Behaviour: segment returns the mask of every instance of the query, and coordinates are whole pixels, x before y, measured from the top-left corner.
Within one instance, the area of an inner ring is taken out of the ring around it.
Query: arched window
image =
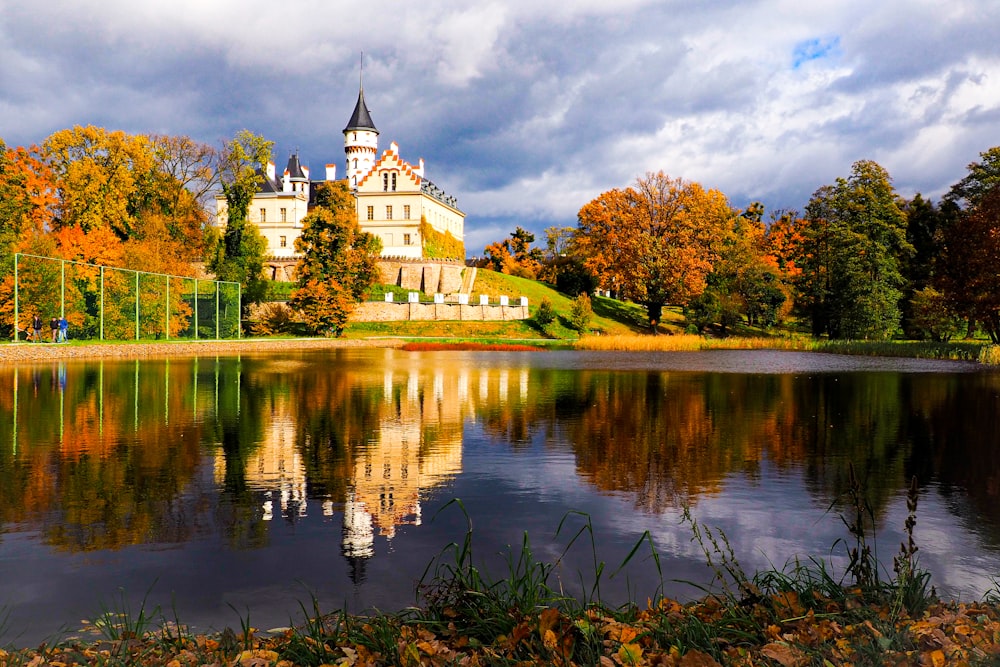
[[[397,175],[394,171],[392,174],[392,191],[396,191],[397,185]]]
[[[383,173],[383,191],[388,191],[389,185],[389,177],[388,173]]]

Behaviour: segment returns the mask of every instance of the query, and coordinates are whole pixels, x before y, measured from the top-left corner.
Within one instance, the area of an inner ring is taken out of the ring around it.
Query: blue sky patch
[[[793,69],[798,69],[802,64],[813,61],[840,55],[840,40],[839,36],[827,38],[815,38],[803,41],[795,45],[793,52]]]

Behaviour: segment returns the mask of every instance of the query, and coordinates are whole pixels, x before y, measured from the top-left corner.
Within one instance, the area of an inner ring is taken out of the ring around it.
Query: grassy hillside
[[[498,321],[476,322],[446,321],[431,322],[427,321],[372,323],[351,323],[344,332],[347,337],[367,337],[377,335],[412,337],[439,337],[481,339],[550,339],[575,339],[579,334],[567,326],[573,302],[572,298],[555,290],[552,286],[540,282],[479,268],[470,302],[476,303],[482,293],[494,299],[499,296],[517,297],[526,296],[529,302],[529,312],[534,314],[542,300],[547,298],[552,304],[557,316],[556,320],[546,333],[530,321]],[[641,307],[595,296],[592,300],[594,315],[591,321],[591,330],[604,334],[627,334],[645,330],[645,312]]]

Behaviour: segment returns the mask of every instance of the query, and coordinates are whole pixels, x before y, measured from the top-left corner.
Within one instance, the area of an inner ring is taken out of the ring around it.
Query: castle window
[[[279,244],[281,248],[287,247],[287,240],[286,236],[280,236],[279,239]]]
[[[383,191],[388,191],[388,180],[389,178],[388,173],[383,173]]]
[[[281,208],[280,210],[280,214],[281,222],[287,222],[287,209],[285,208]]]
[[[353,166],[356,170],[358,166],[358,160],[356,157],[353,161]]]
[[[412,244],[411,239],[411,235],[409,234],[404,234],[404,245],[408,245],[407,246]]]
[[[404,212],[404,219],[410,220],[410,205],[405,205],[403,206]]]
[[[260,212],[260,222],[262,223],[266,222],[266,209],[261,207]]]
[[[386,209],[386,220],[391,220],[393,219],[392,212],[392,206],[387,204]]]
[[[367,219],[369,220],[373,220],[374,218],[374,206],[367,206]]]
[[[396,191],[397,185],[397,174],[394,172],[391,177],[392,187],[392,191]]]

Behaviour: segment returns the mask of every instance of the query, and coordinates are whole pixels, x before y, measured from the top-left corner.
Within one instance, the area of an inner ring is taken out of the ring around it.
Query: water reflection
[[[607,545],[627,543],[646,526],[666,545],[685,542],[673,520],[683,506],[718,514],[719,507],[746,507],[766,496],[776,505],[803,492],[816,508],[836,507],[846,487],[849,462],[859,471],[880,524],[891,537],[900,497],[915,474],[926,497],[945,506],[955,527],[935,518],[928,534],[958,540],[973,561],[1000,546],[1000,375],[944,364],[893,371],[864,362],[854,371],[839,359],[824,371],[815,357],[781,356],[771,372],[760,356],[646,358],[552,353],[406,353],[394,350],[344,350],[335,352],[161,361],[38,364],[0,370],[0,482],[0,566],[51,554],[101,554],[94,562],[66,561],[45,575],[106,577],[117,576],[110,553],[124,552],[142,591],[155,575],[180,588],[155,555],[165,548],[177,550],[172,567],[203,572],[206,586],[223,597],[236,585],[222,575],[251,552],[271,585],[284,587],[297,578],[323,582],[339,605],[349,589],[361,605],[412,603],[412,582],[435,551],[457,538],[455,524],[426,522],[451,496],[462,494],[501,544],[520,531],[549,532],[569,509],[608,514],[599,529],[611,533]],[[53,610],[31,596],[31,583],[0,573],[0,588],[23,595],[43,618]],[[340,555],[343,575],[326,560],[309,566],[304,551]],[[812,543],[771,542],[809,554]],[[678,359],[696,359],[707,367],[674,367]],[[777,520],[760,507],[758,523]],[[776,530],[765,523],[752,528],[758,533]],[[25,548],[15,535],[39,541]]]

